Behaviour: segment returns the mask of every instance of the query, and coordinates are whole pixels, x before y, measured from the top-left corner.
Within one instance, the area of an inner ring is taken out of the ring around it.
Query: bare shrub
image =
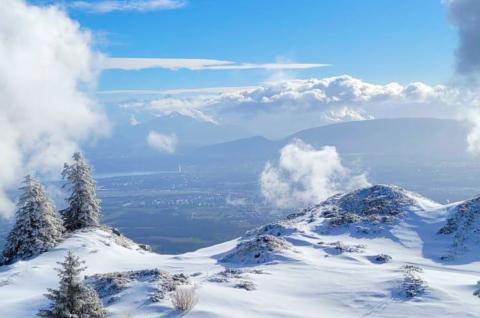
[[[245,280],[243,280],[233,286],[234,288],[248,290],[246,291],[251,291],[256,290],[256,286],[253,282]]]
[[[178,286],[175,290],[171,295],[171,302],[175,309],[183,312],[187,312],[191,310],[195,306],[198,301],[198,297],[197,296],[195,287],[183,286]]]

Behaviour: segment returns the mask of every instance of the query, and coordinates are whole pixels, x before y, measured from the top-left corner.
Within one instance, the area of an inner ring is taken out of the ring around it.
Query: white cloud
[[[207,59],[200,59],[154,58],[123,58],[105,57],[100,65],[104,69],[133,70],[139,70],[155,68],[160,68],[174,70],[181,69],[198,70],[207,69],[211,67],[223,65],[229,65],[231,62],[221,60]]]
[[[476,0],[446,0],[450,22],[456,27],[458,36],[458,45],[456,51],[456,70],[466,87],[468,94],[463,94],[462,95],[464,101],[466,95],[471,99],[467,101],[469,107],[462,107],[463,115],[473,126],[467,139],[468,145],[468,150],[472,153],[476,154],[480,153],[480,102],[478,96],[478,76],[480,71],[480,1]],[[475,88],[477,91],[471,94]]]
[[[147,137],[147,143],[154,149],[160,152],[171,154],[175,153],[178,142],[178,141],[177,137],[173,134],[169,135],[159,133],[154,131],[150,131]]]
[[[183,101],[173,98],[163,98],[151,101],[141,101],[127,102],[120,104],[120,107],[131,110],[136,112],[145,111],[157,116],[168,116],[176,114],[183,116],[189,117],[202,122],[208,122],[213,124],[217,124],[217,121],[211,116],[205,113],[200,110],[201,107],[205,106],[205,102],[201,98],[190,101]]]
[[[165,98],[161,99],[152,101],[149,105],[150,110],[159,115],[165,115],[178,114],[196,119],[200,121],[208,122],[216,124],[216,122],[213,117],[206,114],[199,109],[200,107],[204,106],[207,101],[203,102],[198,102],[198,100],[192,101],[192,103],[187,103],[181,102],[177,99],[173,98]]]
[[[461,90],[439,85],[433,86],[418,82],[402,85],[397,83],[377,84],[369,83],[347,75],[328,78],[315,78],[303,80],[286,80],[268,83],[253,87],[231,89],[215,94],[205,94],[199,89],[200,94],[189,96],[170,96],[137,103],[143,105],[142,109],[166,115],[176,112],[200,120],[214,122],[221,122],[238,119],[235,123],[242,125],[251,121],[253,126],[260,128],[266,128],[261,124],[255,122],[255,118],[285,115],[290,124],[295,123],[301,124],[307,118],[298,116],[309,116],[314,126],[335,122],[390,117],[438,117],[449,118],[458,115],[458,107],[472,97]],[[299,130],[303,127],[293,127]],[[276,120],[283,120],[279,116]]]
[[[91,38],[89,33],[81,30],[79,25],[68,18],[65,13],[54,7],[39,7],[31,6],[20,0],[3,0],[0,9],[0,84],[0,126],[2,130],[0,137],[0,214],[7,215],[12,211],[12,204],[6,193],[9,188],[16,187],[23,173],[59,173],[62,163],[68,160],[80,141],[105,133],[106,119],[96,108],[95,102],[79,88],[88,86],[95,81],[96,74],[93,67],[95,55],[90,46]]]
[[[354,189],[364,187],[369,185],[365,174],[353,175],[351,171],[342,165],[341,160],[335,148],[336,147],[324,147],[318,150],[309,145],[298,140],[286,146],[281,151],[280,158],[276,166],[268,162],[260,177],[262,193],[267,200],[279,207],[286,208],[298,207],[304,205],[319,203],[335,193],[353,190]]]
[[[186,1],[178,0],[96,0],[94,1],[73,1],[67,5],[70,8],[82,10],[95,13],[106,13],[118,11],[133,11],[142,12],[160,10],[177,9],[185,6]]]
[[[262,69],[266,70],[299,69],[306,69],[319,68],[329,66],[328,64],[310,63],[267,63],[263,64],[247,63],[240,63],[229,61],[210,59],[197,59],[175,58],[132,58],[110,57],[105,57],[101,62],[101,67],[106,70],[111,69],[123,70],[127,71],[149,69],[156,68],[172,70],[185,69],[196,71],[203,70],[239,70]]]
[[[443,98],[448,92],[444,86],[437,86],[433,87],[422,83],[413,83],[403,86],[395,82],[381,85],[369,83],[347,75],[320,79],[314,78],[306,80],[292,80],[282,81],[266,84],[256,89],[223,97],[245,104],[265,105],[258,109],[264,109],[270,105],[276,108],[297,108],[310,109],[321,108],[326,105],[359,106],[376,103],[421,103],[435,99]]]
[[[479,40],[480,34],[480,1],[476,0],[447,0],[448,7],[449,19],[453,25],[457,28],[459,40],[458,48],[456,52],[457,64],[456,62],[457,70],[460,74],[468,75],[480,72],[480,44]]]
[[[346,106],[343,107],[335,108],[325,112],[324,117],[327,120],[331,122],[337,122],[354,121],[374,119],[373,116],[367,114],[364,110],[360,109],[351,108]]]
[[[403,86],[397,83],[390,83],[382,85],[369,83],[347,75],[340,76],[320,79],[315,78],[304,80],[288,80],[269,83],[244,89],[232,90],[220,94],[198,95],[191,97],[178,98],[172,97],[166,98],[169,104],[184,108],[205,109],[215,107],[219,110],[225,111],[246,112],[316,111],[325,111],[332,107],[338,112],[341,108],[345,113],[349,112],[343,107],[367,107],[374,104],[404,106],[408,104],[419,109],[419,105],[439,102],[444,103],[453,102],[462,92],[441,85],[431,86],[417,82]],[[158,99],[155,103],[165,103]],[[350,117],[358,117],[357,114]]]
[[[227,86],[223,87],[213,87],[191,88],[168,89],[162,90],[145,90],[141,89],[129,90],[105,90],[97,92],[97,94],[105,96],[112,95],[127,97],[133,96],[164,95],[177,95],[200,94],[215,94],[228,93],[240,91],[251,90],[258,88],[258,86]]]

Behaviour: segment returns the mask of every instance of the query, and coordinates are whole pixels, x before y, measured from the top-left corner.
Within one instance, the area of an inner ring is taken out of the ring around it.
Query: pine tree
[[[83,286],[80,277],[80,273],[86,269],[81,266],[85,263],[69,251],[64,261],[57,263],[62,267],[57,269],[60,280],[59,289],[48,289],[49,293],[45,295],[52,303],[49,309],[40,310],[38,316],[46,318],[101,318],[105,317],[105,312],[102,303],[94,289]]]
[[[63,218],[65,228],[69,231],[73,231],[82,228],[94,226],[98,226],[100,217],[100,203],[96,196],[96,187],[95,182],[92,177],[92,173],[90,168],[85,161],[82,155],[78,152],[73,155],[74,162],[70,165],[66,163],[62,172],[62,176],[66,181],[65,186],[68,186],[71,192],[70,196],[67,199],[68,207],[61,211]]]
[[[24,182],[24,186],[20,188],[22,192],[17,205],[17,210],[15,216],[15,223],[7,238],[4,250],[2,263],[5,264],[11,263],[18,259],[24,259],[35,256],[50,249],[60,242],[64,230],[61,219],[57,214],[54,206],[52,202],[47,196],[44,189],[40,183],[30,176],[26,176]]]

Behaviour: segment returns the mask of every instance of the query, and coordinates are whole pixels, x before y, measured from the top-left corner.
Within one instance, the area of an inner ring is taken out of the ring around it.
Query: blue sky
[[[448,23],[446,9],[441,0],[318,0],[260,0],[225,1],[215,0],[188,0],[181,8],[138,12],[130,10],[98,13],[73,8],[69,10],[71,17],[79,21],[82,26],[94,32],[98,40],[98,48],[107,55],[115,57],[188,58],[220,59],[242,63],[270,63],[275,62],[322,63],[333,64],[329,67],[304,70],[285,71],[280,75],[299,78],[320,77],[348,74],[374,83],[422,81],[431,84],[447,83],[454,72],[454,56],[456,41],[455,31]],[[135,89],[164,89],[179,88],[253,85],[278,76],[277,72],[262,70],[206,70],[200,71],[180,70],[149,69],[137,71],[107,70],[101,73],[98,90]]]

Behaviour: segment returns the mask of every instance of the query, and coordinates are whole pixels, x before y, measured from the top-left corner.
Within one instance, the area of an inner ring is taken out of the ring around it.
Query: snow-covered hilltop
[[[480,311],[480,299],[475,295],[480,274],[480,256],[474,247],[479,238],[479,198],[444,206],[395,186],[378,185],[349,193],[334,196],[321,203],[294,214],[284,220],[249,231],[242,238],[182,255],[161,255],[152,252],[105,227],[83,228],[72,233],[58,246],[36,257],[0,267],[0,317],[34,317],[40,308],[48,307],[48,300],[42,296],[48,288],[55,288],[59,282],[54,269],[70,250],[87,264],[85,284],[95,289],[103,302],[109,317],[174,317],[183,315],[174,310],[170,299],[174,290],[183,286],[195,286],[198,303],[186,316],[191,317],[460,317],[476,317]]]

